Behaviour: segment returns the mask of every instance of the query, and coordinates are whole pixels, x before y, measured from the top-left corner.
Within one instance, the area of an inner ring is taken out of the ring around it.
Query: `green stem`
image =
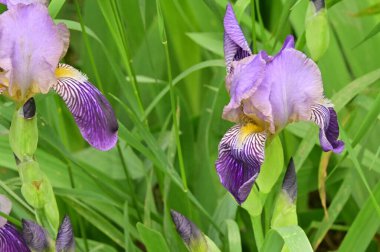
[[[143,220],[141,214],[139,213],[141,212],[137,210],[138,208],[138,202],[136,196],[136,195],[134,192],[133,186],[133,182],[129,174],[123,153],[120,146],[120,142],[117,143],[117,148],[118,152],[122,165],[126,178],[128,188],[132,198],[132,201],[136,210],[138,218],[141,222]]]
[[[0,217],[1,217],[8,220],[10,222],[18,227],[22,227],[22,226],[21,222],[17,219],[4,213],[0,211]]]
[[[252,39],[253,47],[252,45],[253,53],[256,54],[257,52],[257,47],[256,30],[256,21],[255,0],[251,0],[251,13],[252,31]]]
[[[256,243],[256,244],[258,251],[260,251],[264,241],[264,235],[262,223],[261,217],[263,216],[259,215],[257,216],[251,216],[251,220],[252,226],[254,232],[254,236]]]
[[[175,97],[174,93],[172,77],[171,68],[171,64],[167,41],[163,42],[163,43],[165,51],[165,55],[167,63],[168,75],[168,80],[170,91],[171,108],[172,110],[173,123],[175,134],[177,149],[179,164],[182,181],[184,186],[184,190],[187,191],[188,189],[186,176],[183,158],[182,154],[182,150],[180,140],[178,122],[177,118]]]

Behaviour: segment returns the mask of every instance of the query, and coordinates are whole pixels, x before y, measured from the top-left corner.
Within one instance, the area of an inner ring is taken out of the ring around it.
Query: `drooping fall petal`
[[[112,108],[110,104],[97,88],[94,87],[82,73],[70,66],[62,64],[60,64],[56,71],[56,75],[58,79],[58,83],[54,87],[55,91],[60,95],[73,115],[84,139],[90,143],[93,147],[104,151],[113,148],[117,141],[118,124]]]

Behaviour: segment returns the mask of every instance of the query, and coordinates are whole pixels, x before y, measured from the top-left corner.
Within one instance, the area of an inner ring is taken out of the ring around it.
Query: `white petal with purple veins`
[[[60,64],[56,71],[56,75],[58,79],[58,83],[54,87],[55,91],[62,97],[74,117],[83,137],[94,147],[100,150],[108,150],[114,147],[117,141],[118,124],[110,103],[106,99],[87,79],[88,78],[79,72],[79,71],[68,65]]]
[[[264,160],[264,154],[266,137],[266,133],[256,133],[244,127],[250,127],[249,126],[236,125],[228,130],[222,139],[219,145],[218,158],[216,162],[216,169],[222,184],[235,198],[239,204],[240,204],[246,200],[259,173],[262,164]]]

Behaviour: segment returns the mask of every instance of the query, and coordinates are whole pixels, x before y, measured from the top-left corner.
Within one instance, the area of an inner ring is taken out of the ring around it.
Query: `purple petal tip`
[[[30,250],[27,246],[24,240],[18,231],[11,224],[7,223],[2,227],[0,229],[0,251],[3,252],[30,252]]]
[[[47,236],[47,232],[40,226],[36,223],[32,221],[28,220],[22,220],[22,227],[23,225],[22,235],[28,247],[36,251],[45,251],[45,249],[47,249],[49,245]]]
[[[71,223],[70,218],[66,215],[63,220],[59,229],[56,241],[56,251],[59,252],[71,252],[75,251],[75,245],[74,236]]]

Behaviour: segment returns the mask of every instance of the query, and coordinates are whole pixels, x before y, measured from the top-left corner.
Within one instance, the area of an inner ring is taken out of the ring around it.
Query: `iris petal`
[[[337,119],[337,115],[335,111],[332,107],[327,107],[323,105],[317,104],[319,105],[313,105],[311,111],[311,116],[310,120],[316,123],[320,128],[319,137],[321,146],[324,151],[332,151],[336,153],[341,153],[344,148],[344,142],[337,139],[339,135],[339,128]]]
[[[224,109],[223,114],[223,118],[229,120],[233,122],[238,122],[241,112],[242,112],[241,107],[242,101],[251,97],[259,87],[264,77],[266,62],[264,52],[259,53],[239,62],[234,63],[234,73],[230,75],[227,79],[227,87],[229,91],[231,98],[230,102]]]
[[[68,252],[75,251],[75,247],[74,236],[70,219],[68,216],[65,216],[59,229],[56,241],[56,251],[59,252]]]
[[[219,145],[219,154],[216,163],[216,169],[222,184],[235,198],[239,204],[243,203],[247,198],[258,175],[262,164],[264,160],[264,153],[266,137],[266,133],[257,133],[253,131],[247,131],[246,126],[236,125],[228,130],[222,139]]]
[[[268,63],[265,70],[265,76],[260,88],[248,101],[250,106],[244,106],[245,110],[251,106],[263,114],[262,120],[266,121],[270,123],[270,129],[271,133],[277,132],[284,128],[289,123],[301,120],[310,116],[310,107],[324,99],[323,92],[323,85],[320,71],[317,65],[303,53],[291,48],[285,48]],[[249,110],[247,113],[251,115]],[[260,113],[256,116],[260,117]]]
[[[57,27],[50,16],[47,8],[41,4],[34,3],[26,5],[22,4],[18,4],[0,15],[0,66],[4,71],[4,76],[2,76],[2,84],[9,87],[8,93],[18,99],[27,98],[37,92],[47,93],[56,80],[54,72],[65,49],[65,41],[63,41],[59,30],[63,30],[63,24]],[[12,2],[8,1],[8,5]]]
[[[85,140],[94,147],[100,150],[109,150],[116,144],[117,138],[118,124],[110,103],[106,99],[87,79],[85,76],[71,66],[60,64],[56,71],[58,82],[54,88],[57,93],[62,97],[74,117],[77,124]]]
[[[22,223],[23,228],[22,233],[22,235],[28,247],[37,252],[44,251],[48,248],[49,243],[48,245],[47,233],[43,228],[34,222],[32,221],[27,220],[23,220]]]
[[[228,74],[230,72],[231,64],[233,60],[239,60],[252,54],[249,46],[239,25],[232,8],[231,4],[228,4],[227,7],[226,14],[224,18],[224,52],[227,70]]]
[[[0,229],[0,251],[3,252],[16,252],[14,251],[21,252],[30,252],[30,250],[25,243],[25,242],[22,237],[19,233],[11,224],[7,223],[2,227]]]

